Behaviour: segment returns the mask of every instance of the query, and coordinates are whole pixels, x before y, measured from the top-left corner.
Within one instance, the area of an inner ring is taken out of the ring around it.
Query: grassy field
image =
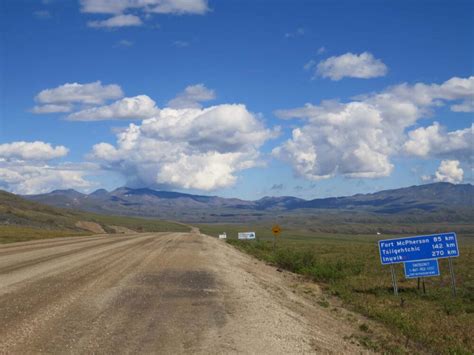
[[[399,264],[395,265],[400,291],[399,297],[394,296],[391,285],[390,268],[379,263],[377,240],[398,237],[394,235],[365,235],[316,233],[307,231],[289,230],[283,231],[274,251],[270,225],[253,226],[225,225],[200,225],[201,232],[214,236],[225,231],[229,237],[228,242],[254,256],[282,268],[304,275],[321,284],[327,293],[339,297],[346,306],[386,325],[400,344],[408,344],[422,352],[456,354],[472,354],[474,350],[474,261],[474,236],[458,234],[460,257],[453,259],[458,295],[454,298],[451,293],[448,263],[446,259],[440,260],[441,277],[425,278],[426,295],[417,286],[417,280],[408,280],[404,278],[403,266]],[[236,241],[237,231],[251,231],[257,232],[257,241]],[[397,353],[401,348],[392,347],[388,348],[382,344],[369,343],[369,347],[379,350]]]

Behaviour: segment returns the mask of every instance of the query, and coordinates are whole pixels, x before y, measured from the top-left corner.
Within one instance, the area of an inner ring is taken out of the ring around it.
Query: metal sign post
[[[452,258],[448,258],[449,267],[450,271],[451,281],[451,285],[452,289],[453,297],[456,297],[456,291],[455,278],[454,271],[452,263]]]
[[[273,252],[277,251],[276,250],[276,239],[279,235],[281,231],[281,229],[279,225],[275,225],[272,227],[273,237]]]
[[[396,274],[393,264],[391,264],[390,267],[391,270],[392,284],[395,296],[398,296],[398,287],[397,283]]]

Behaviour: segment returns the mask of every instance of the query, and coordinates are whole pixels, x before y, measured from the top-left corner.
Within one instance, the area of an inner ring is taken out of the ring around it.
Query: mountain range
[[[326,198],[307,200],[300,198],[288,196],[274,197],[266,197],[253,201],[213,196],[196,195],[169,191],[158,191],[147,188],[135,188],[122,187],[109,192],[103,189],[97,190],[89,194],[84,194],[74,190],[57,190],[44,194],[22,196],[27,199],[57,207],[71,208],[101,213],[165,218],[184,221],[219,221],[221,216],[228,219],[234,216],[247,217],[263,217],[278,213],[302,213],[330,211],[368,212],[378,214],[399,214],[421,212],[426,213],[460,209],[466,211],[471,210],[473,206],[474,186],[470,184],[433,183],[424,185],[382,191],[369,194],[358,194],[351,196]]]

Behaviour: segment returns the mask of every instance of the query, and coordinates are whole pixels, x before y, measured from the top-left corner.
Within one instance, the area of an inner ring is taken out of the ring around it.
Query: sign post
[[[397,283],[396,274],[393,264],[391,264],[390,267],[391,270],[392,284],[395,296],[398,296],[398,287]]]
[[[274,235],[273,242],[273,252],[275,252],[276,248],[276,239],[279,235],[281,231],[281,229],[279,225],[275,225],[272,227],[273,237]]]
[[[451,279],[451,284],[453,296],[454,298],[456,295],[456,291],[455,278],[454,271],[452,263],[452,259],[451,257],[449,258],[448,259],[449,266]]]

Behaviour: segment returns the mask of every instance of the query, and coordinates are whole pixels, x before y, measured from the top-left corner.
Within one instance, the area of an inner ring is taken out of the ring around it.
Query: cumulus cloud
[[[298,28],[293,32],[289,32],[285,33],[284,37],[287,38],[292,38],[304,36],[305,32],[304,28],[300,28],[302,27]]]
[[[131,124],[125,131],[118,133],[116,145],[101,143],[93,147],[90,158],[100,161],[104,168],[120,172],[128,179],[127,184],[131,186],[141,186],[191,188],[207,190],[230,186],[235,183],[239,171],[259,165],[259,148],[267,140],[275,136],[276,132],[265,128],[255,115],[248,111],[244,105],[227,104],[204,108],[191,108],[181,109],[165,108],[155,117],[143,121],[141,125]]]
[[[330,78],[331,80],[338,81],[345,77],[360,78],[366,79],[385,76],[388,70],[387,66],[379,59],[376,59],[370,52],[364,52],[358,55],[351,53],[346,53],[339,56],[333,56],[319,62],[316,67],[316,74],[324,78]]]
[[[47,161],[66,156],[68,152],[67,148],[63,146],[58,146],[54,147],[48,143],[38,141],[36,142],[16,142],[0,144],[0,188],[20,194],[29,194],[49,192],[53,189],[62,188],[85,188],[92,187],[93,184],[86,180],[85,176],[91,168],[90,164],[80,166],[68,164],[50,165]]]
[[[46,19],[50,19],[52,17],[51,13],[47,10],[36,10],[38,11],[34,11],[33,14],[36,18],[44,20]]]
[[[173,42],[173,46],[177,47],[178,48],[184,48],[189,46],[191,44],[187,41],[177,40]]]
[[[460,160],[471,160],[474,153],[473,145],[474,139],[474,124],[469,128],[448,132],[438,123],[434,122],[431,126],[418,128],[407,133],[409,138],[404,145],[404,149],[408,154],[424,158],[430,157],[445,158],[456,158]]]
[[[160,111],[153,99],[146,95],[139,95],[132,97],[125,97],[106,105],[100,105],[112,99],[123,97],[122,89],[116,84],[102,85],[100,81],[86,84],[68,83],[52,89],[46,89],[37,94],[35,99],[39,104],[32,108],[31,112],[38,114],[73,112],[66,116],[67,120],[80,121],[120,120],[130,120],[137,119],[141,120],[159,115]],[[202,84],[189,85],[173,99],[168,102],[168,106],[175,109],[192,108],[202,108],[201,103],[215,99],[215,91]],[[83,109],[79,109],[82,105]]]
[[[293,109],[276,111],[275,114],[282,119],[300,118],[304,123],[293,130],[291,138],[273,150],[273,155],[291,163],[296,174],[310,180],[329,178],[338,174],[348,177],[369,178],[388,176],[394,168],[390,158],[401,153],[423,157],[437,157],[447,159],[472,160],[472,128],[447,133],[436,123],[429,127],[416,129],[408,132],[408,138],[406,130],[420,119],[429,115],[433,109],[451,100],[467,100],[472,94],[471,87],[474,77],[464,78],[453,78],[439,85],[435,84],[429,85],[420,83],[413,85],[402,84],[387,89],[381,92],[363,96],[346,103],[334,101],[325,101],[318,105],[309,104]]]
[[[119,41],[115,44],[115,47],[120,47],[125,48],[132,47],[134,44],[135,43],[129,40],[124,39]]]
[[[59,113],[70,112],[73,108],[74,107],[70,104],[64,104],[60,105],[56,104],[48,104],[44,105],[34,106],[31,110],[32,113],[39,114]]]
[[[96,185],[86,179],[88,172],[84,167],[73,167],[66,165],[53,166],[46,164],[41,165],[37,164],[12,162],[6,162],[0,158],[0,188],[19,194],[32,194],[47,193],[54,189],[64,189],[69,188],[88,189]]]
[[[461,183],[463,180],[464,170],[459,166],[460,162],[456,160],[443,160],[435,173],[433,180],[437,182]]]
[[[204,84],[197,84],[186,87],[184,91],[180,93],[173,99],[168,102],[168,106],[172,108],[198,108],[202,107],[200,103],[202,102],[209,101],[215,99],[215,92],[212,90],[205,87]]]
[[[468,99],[463,102],[459,104],[456,104],[451,106],[451,110],[455,112],[474,112],[474,100],[472,99]]]
[[[195,14],[202,15],[209,11],[207,0],[157,0],[153,1],[148,1],[152,4],[148,11],[162,14]]]
[[[310,60],[306,63],[305,64],[303,68],[306,70],[310,70],[316,66],[317,64],[318,63],[314,60]]]
[[[430,84],[418,83],[414,85],[403,84],[395,86],[387,90],[377,97],[382,101],[386,99],[391,100],[396,99],[405,102],[410,102],[420,108],[424,109],[443,105],[443,101],[451,101],[453,100],[461,102],[450,107],[453,112],[461,111],[458,109],[463,106],[465,112],[474,100],[474,76],[466,78],[453,77],[441,84]],[[424,114],[428,113],[425,110]]]
[[[81,7],[81,11],[86,13],[109,14],[120,14],[128,10],[142,10],[146,12],[152,12],[166,14],[205,14],[208,10],[207,0],[80,0]]]
[[[87,24],[89,27],[96,28],[106,28],[123,27],[138,26],[142,25],[142,20],[138,16],[127,14],[129,15],[117,15],[104,20],[89,21]]]
[[[291,163],[297,174],[311,180],[316,180],[328,178],[340,173],[350,177],[364,177],[371,178],[389,175],[394,167],[387,158],[393,151],[389,138],[384,133],[384,123],[379,111],[366,103],[354,102],[343,104],[332,102],[327,102],[320,106],[308,105],[304,108],[293,110],[276,112],[282,118],[295,117],[307,119],[308,123],[302,127],[293,130],[291,139],[273,150],[273,154]]]
[[[43,90],[36,95],[35,100],[40,105],[33,107],[32,112],[41,114],[45,113],[60,112],[67,112],[71,111],[73,104],[103,104],[105,101],[122,97],[123,95],[122,89],[117,84],[104,85],[99,81],[84,84],[76,83],[66,83],[55,88]]]
[[[154,101],[146,95],[140,95],[133,97],[127,97],[117,101],[109,105],[90,108],[73,113],[67,116],[68,120],[81,121],[93,121],[119,119],[142,119],[149,118],[155,115],[159,114],[159,110]]]
[[[324,53],[328,50],[324,47],[326,46],[322,46],[318,48],[317,53],[319,55],[325,54]]]
[[[142,18],[147,17],[151,14],[163,14],[184,15],[188,14],[197,15],[203,15],[209,11],[207,0],[80,0],[81,7],[81,11],[85,13],[100,14],[108,14],[113,16],[104,20],[96,20],[87,22],[89,27],[98,28],[112,28],[134,26],[141,26],[143,23]]]
[[[9,143],[0,144],[0,158],[6,159],[35,160],[39,160],[43,161],[63,157],[67,155],[69,150],[63,146],[59,146],[53,147],[51,144],[40,141],[30,142],[21,141]]]

